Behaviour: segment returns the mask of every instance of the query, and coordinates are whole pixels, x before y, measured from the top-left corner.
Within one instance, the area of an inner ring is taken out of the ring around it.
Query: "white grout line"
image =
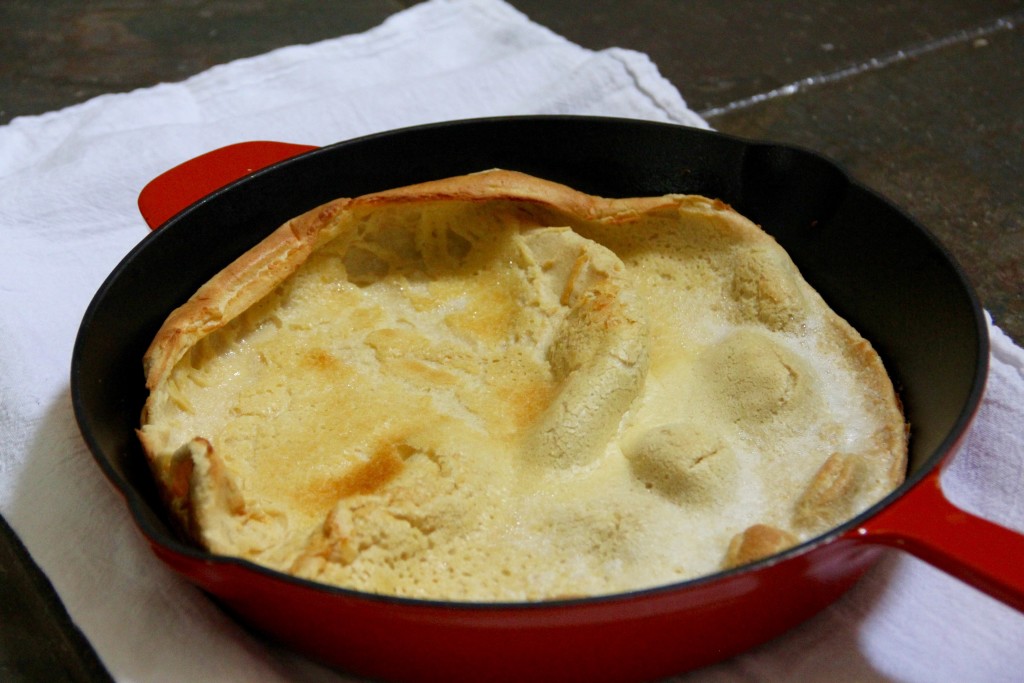
[[[699,112],[700,116],[706,119],[753,106],[769,100],[805,91],[811,88],[836,82],[859,74],[878,70],[907,59],[915,58],[940,49],[970,41],[978,40],[997,32],[1015,29],[1024,19],[1024,12],[1018,12],[973,29],[965,29],[939,39],[932,40],[848,67],[831,72],[801,79],[772,90]]]

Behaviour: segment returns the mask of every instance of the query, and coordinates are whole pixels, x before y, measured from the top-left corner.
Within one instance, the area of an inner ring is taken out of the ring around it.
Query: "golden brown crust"
[[[298,268],[318,245],[330,238],[330,228],[334,219],[345,210],[349,200],[340,199],[321,206],[289,221],[242,255],[205,284],[184,304],[172,312],[158,331],[143,357],[147,388],[151,390],[166,378],[185,351],[205,336],[225,325],[265,296],[275,286]]]
[[[184,528],[204,547],[319,581],[379,592],[430,598],[527,600],[628,590],[691,577],[765,557],[823,532],[879,499],[903,480],[907,438],[897,399],[876,352],[851,326],[830,311],[771,237],[720,201],[694,196],[607,199],[515,172],[495,170],[330,202],[288,222],[208,282],[164,323],[144,358],[149,397],[138,434],[164,497]]]
[[[798,539],[792,534],[784,530],[761,524],[757,524],[736,535],[730,542],[723,565],[726,569],[741,566],[771,556],[796,545]]]

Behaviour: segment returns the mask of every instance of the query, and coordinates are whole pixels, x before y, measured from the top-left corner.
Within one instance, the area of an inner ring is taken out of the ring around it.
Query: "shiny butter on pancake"
[[[530,601],[615,593],[676,582],[760,559],[820,534],[879,500],[904,478],[906,453],[905,425],[892,385],[871,345],[826,306],[771,237],[721,202],[694,195],[606,200],[523,174],[498,169],[329,203],[290,221],[211,280],[166,320],[145,356],[148,397],[139,434],[164,497],[182,528],[203,547],[307,579],[369,592],[420,598],[474,601]]]

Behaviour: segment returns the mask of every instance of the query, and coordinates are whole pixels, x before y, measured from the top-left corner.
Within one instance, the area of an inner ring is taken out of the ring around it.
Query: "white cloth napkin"
[[[225,144],[258,138],[319,145],[407,125],[477,116],[546,113],[601,114],[706,126],[644,54],[624,49],[586,50],[533,23],[501,0],[432,0],[398,14],[367,33],[293,47],[215,67],[184,82],[99,98],[46,115],[19,118],[0,128],[0,494],[1,511],[53,583],[71,615],[118,681],[344,681],[349,679],[254,638],[153,557],[120,499],[87,454],[71,412],[68,381],[70,355],[78,324],[91,297],[112,268],[148,231],[136,209],[137,194],[148,180],[181,161]],[[782,638],[727,662],[683,676],[679,680],[1018,680],[1024,667],[1024,617],[916,560],[894,552],[837,604]],[[1024,448],[1020,426],[1024,412],[1024,353],[993,326],[994,346],[989,392],[965,450],[944,477],[951,495],[962,505],[1024,531]]]

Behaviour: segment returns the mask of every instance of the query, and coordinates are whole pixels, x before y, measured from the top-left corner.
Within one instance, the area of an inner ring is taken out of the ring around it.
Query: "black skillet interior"
[[[182,552],[194,552],[174,540],[166,525],[134,433],[145,396],[141,366],[143,352],[165,316],[221,268],[286,220],[331,199],[496,167],[517,170],[564,183],[586,192],[610,197],[694,193],[722,199],[764,227],[786,248],[812,286],[876,346],[900,391],[911,426],[910,482],[935,466],[965,426],[981,394],[987,360],[987,334],[980,307],[956,265],[929,233],[887,202],[849,179],[843,171],[818,155],[789,147],[752,142],[676,125],[616,119],[580,117],[514,117],[427,125],[335,144],[271,167],[213,194],[174,217],[127,255],[99,290],[83,318],[72,359],[72,399],[81,430],[98,463],[126,497],[145,534]]]

